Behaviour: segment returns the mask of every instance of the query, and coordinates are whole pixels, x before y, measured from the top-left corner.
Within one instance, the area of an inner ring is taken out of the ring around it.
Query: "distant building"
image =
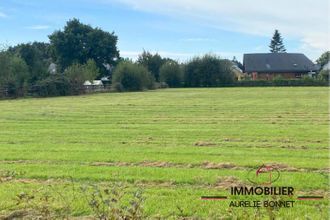
[[[89,92],[93,92],[102,91],[104,88],[103,84],[101,80],[93,80],[92,82],[90,81],[86,81],[83,83],[83,87],[84,86],[86,91]]]
[[[234,73],[236,80],[240,81],[245,78],[245,76],[242,70],[234,63],[233,62],[232,68],[232,72]]]
[[[89,81],[85,81],[83,85],[86,87],[88,86],[92,86],[92,83]]]
[[[105,77],[107,76],[103,77],[102,76],[101,80],[104,86],[107,86],[111,84],[111,82],[110,77]]]
[[[248,74],[253,80],[271,80],[279,76],[285,79],[295,79],[300,78],[307,75],[314,76],[315,72],[319,70],[319,66],[316,65],[309,59],[303,54],[293,53],[258,53],[256,54],[244,54],[243,63],[244,68],[244,72]]]
[[[92,85],[97,86],[103,86],[103,84],[101,80],[93,80]]]

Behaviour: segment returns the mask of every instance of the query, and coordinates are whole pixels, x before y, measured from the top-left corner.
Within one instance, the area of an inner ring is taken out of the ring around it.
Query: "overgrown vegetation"
[[[168,86],[173,88],[182,87],[183,85],[183,79],[184,75],[182,68],[177,62],[173,61],[168,61],[163,65],[161,66],[160,71],[160,82],[165,82]]]
[[[49,74],[48,67],[52,61],[51,55],[52,53],[50,44],[46,43],[36,42],[31,43],[23,44],[8,48],[8,53],[22,59],[28,67],[27,73],[29,76],[27,83],[32,84],[37,81],[46,78]]]
[[[41,97],[42,97],[63,96],[77,94],[73,91],[72,90],[72,86],[68,78],[64,76],[60,75],[52,75],[42,80],[36,82],[36,83],[32,88],[31,92]],[[78,87],[81,88],[81,86]]]
[[[326,75],[324,78],[316,78],[316,79],[309,77],[305,77],[302,79],[290,79],[276,78],[272,80],[247,80],[237,81],[231,86],[236,86],[241,87],[239,86],[252,87],[257,87],[278,86],[298,86],[296,87],[303,86],[328,86],[329,84],[328,80],[325,80]],[[232,85],[227,85],[230,86]]]
[[[51,46],[53,53],[53,58],[58,65],[61,72],[67,68],[78,63],[81,64],[87,63],[90,59],[94,60],[97,66],[101,71],[102,75],[106,75],[108,72],[107,65],[115,65],[119,58],[119,53],[117,46],[118,37],[113,33],[106,32],[98,28],[94,28],[89,25],[82,24],[77,18],[72,20],[68,21],[63,30],[56,31],[49,36]]]
[[[144,198],[141,190],[129,193],[129,189],[122,185],[115,185],[117,184],[106,187],[102,187],[97,185],[85,186],[81,187],[83,194],[83,196],[97,219],[104,220],[141,220],[145,218],[144,214],[143,205],[145,198]]]
[[[84,89],[83,87],[83,83],[88,80],[89,81],[93,81],[99,74],[99,70],[94,61],[94,60],[89,59],[85,64],[82,64],[76,63],[68,67],[64,72],[64,76],[69,80],[72,90],[72,94],[79,94],[83,93]]]
[[[330,77],[330,70],[329,69],[327,70],[321,70],[319,74],[320,78],[324,80],[325,81],[330,83],[329,81]]]
[[[148,70],[153,76],[158,83],[160,80],[160,76],[159,78],[160,73],[160,69],[163,64],[164,64],[171,59],[166,58],[162,58],[158,53],[153,54],[147,51],[143,51],[142,54],[140,54],[138,58],[137,63],[144,66],[144,67],[148,69]]]
[[[129,61],[124,61],[119,64],[115,70],[113,76],[113,82],[115,86],[115,88],[119,91],[141,91],[153,88],[154,80],[153,76],[150,73],[146,68],[140,65],[133,63]]]
[[[145,198],[143,197],[142,190],[139,189],[135,191],[130,190],[127,185],[119,183],[99,184],[81,184],[72,180],[59,183],[54,182],[42,185],[36,189],[26,191],[18,193],[13,199],[15,205],[12,211],[0,214],[0,220],[23,219],[45,219],[49,220],[56,219],[72,219],[72,214],[74,210],[73,204],[78,200],[82,202],[86,208],[86,213],[88,213],[88,219],[111,220],[142,220],[145,216],[143,207]],[[15,172],[10,171],[0,172],[0,184],[4,182],[13,182],[17,176]]]
[[[46,96],[71,95],[83,94],[85,91],[83,84],[85,80],[93,80],[104,75],[108,75],[119,58],[119,53],[117,49],[117,37],[112,33],[105,32],[97,28],[93,28],[89,25],[82,24],[76,19],[68,21],[63,31],[55,31],[50,37],[50,44],[37,42],[24,44],[20,44],[16,46],[7,48],[0,53],[0,97],[14,97],[31,95]]]
[[[184,79],[186,87],[214,87],[228,84],[232,84],[234,81],[234,76],[231,69],[232,63],[227,60],[223,60],[216,56],[212,55],[206,55],[202,57],[196,57],[187,63],[185,69],[185,75]]]
[[[28,71],[28,67],[24,61],[24,60],[18,57],[7,52],[1,52],[0,55],[0,97],[5,96],[12,97],[16,97],[24,95],[27,88],[27,83],[29,79]]]

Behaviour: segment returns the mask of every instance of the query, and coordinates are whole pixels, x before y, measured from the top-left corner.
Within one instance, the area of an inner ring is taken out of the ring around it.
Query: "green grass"
[[[0,101],[0,170],[22,171],[18,179],[32,180],[27,183],[0,183],[0,209],[4,212],[14,208],[13,198],[21,191],[28,191],[41,185],[47,179],[55,179],[59,183],[72,177],[76,182],[126,182],[132,189],[142,185],[145,190],[146,199],[145,208],[148,215],[153,216],[158,215],[167,216],[177,210],[176,206],[180,206],[188,216],[208,217],[212,213],[228,213],[228,201],[200,201],[200,195],[229,195],[228,190],[217,187],[221,179],[232,176],[247,184],[247,169],[265,164],[278,164],[291,168],[297,168],[296,172],[282,171],[280,180],[274,184],[280,186],[292,185],[300,194],[318,192],[327,197],[328,179],[319,173],[329,169],[329,120],[328,115],[329,89],[324,87],[277,88],[220,88],[198,89],[171,89],[133,93],[117,93],[55,98],[7,100]],[[326,199],[321,201],[297,201],[294,208],[278,210],[278,216],[287,219],[311,217],[313,219],[320,219],[329,217],[319,212],[317,204],[328,205]],[[211,164],[231,163],[236,169],[206,169],[204,164]],[[88,212],[81,201],[76,201],[73,215],[87,215]],[[236,208],[233,213],[254,212],[252,208],[248,209]],[[91,166],[96,162],[113,162],[108,166]],[[196,146],[197,142],[210,143],[210,146]],[[158,167],[163,161],[166,165]]]

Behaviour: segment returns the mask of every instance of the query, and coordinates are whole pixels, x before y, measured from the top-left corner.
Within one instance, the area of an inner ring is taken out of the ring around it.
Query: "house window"
[[[295,78],[301,78],[302,77],[301,73],[296,73],[295,76]]]

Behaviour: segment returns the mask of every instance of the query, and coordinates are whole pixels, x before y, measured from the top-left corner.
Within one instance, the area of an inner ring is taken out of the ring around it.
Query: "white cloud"
[[[275,28],[280,30],[284,38],[300,39],[303,45],[311,50],[322,51],[329,49],[330,20],[328,14],[330,10],[330,4],[328,0],[279,0],[275,1],[255,0],[247,0],[243,1],[233,0],[232,1],[224,0],[163,0],[154,1],[150,0],[115,0],[118,2],[128,5],[134,9],[153,13],[157,13],[182,19],[188,19],[195,22],[221,29],[250,34],[265,36],[271,36]],[[108,0],[101,0],[104,2]]]
[[[311,58],[315,61],[320,55],[322,53],[330,50],[330,34],[315,33],[311,33],[307,35],[301,40],[301,44],[300,48],[301,52],[306,53],[304,54],[309,54]]]
[[[5,13],[1,12],[0,13],[0,18],[4,18],[8,17]]]
[[[25,27],[28,29],[35,30],[43,30],[48,29],[51,27],[47,25],[34,25],[33,26],[29,26]]]

